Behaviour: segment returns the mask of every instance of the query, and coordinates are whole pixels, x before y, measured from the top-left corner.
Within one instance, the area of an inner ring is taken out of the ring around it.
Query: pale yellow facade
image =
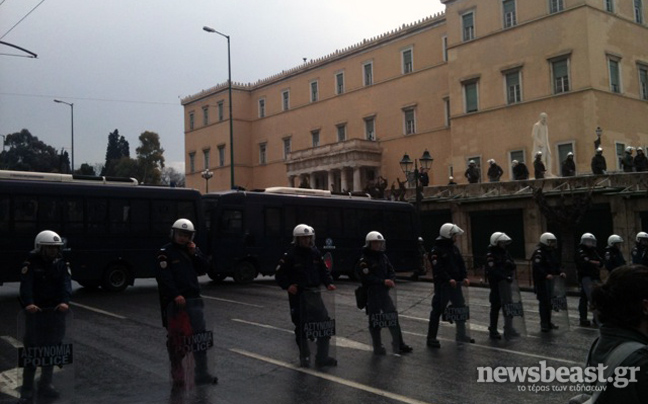
[[[568,151],[574,152],[578,173],[589,173],[596,127],[603,128],[601,141],[610,171],[617,170],[616,148],[648,146],[648,69],[648,1],[625,0],[444,0],[446,12],[417,22],[252,84],[233,84],[234,185],[250,189],[301,184],[306,178],[313,188],[352,191],[362,191],[370,180],[382,175],[390,184],[405,177],[398,164],[404,153],[418,159],[426,149],[434,156],[429,185],[445,185],[452,169],[456,182],[463,183],[467,159],[480,158],[483,182],[488,159],[495,159],[505,171],[503,180],[510,179],[512,158],[524,160],[532,173],[532,128],[542,111],[548,115],[550,147],[553,154],[552,172],[559,173],[560,157]],[[185,145],[187,186],[205,191],[205,181],[200,174],[206,167],[215,174],[209,181],[209,191],[230,189],[230,133],[227,82],[181,100],[185,110]]]

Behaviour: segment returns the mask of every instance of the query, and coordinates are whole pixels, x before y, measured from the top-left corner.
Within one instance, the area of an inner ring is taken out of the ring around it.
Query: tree
[[[139,169],[137,160],[129,158],[125,156],[118,160],[119,161],[114,161],[112,170],[113,174],[110,176],[130,178],[132,177],[137,179],[141,182],[141,177],[138,173]]]
[[[118,129],[116,129],[108,135],[108,143],[106,153],[106,159],[104,168],[101,172],[100,176],[116,176],[114,169],[115,164],[124,157],[130,158],[129,142],[124,137],[119,135]]]
[[[10,148],[0,154],[3,169],[21,171],[44,172],[69,172],[70,163],[67,152],[58,153],[55,148],[44,143],[30,133],[27,129],[6,136],[4,146]]]
[[[176,187],[181,188],[185,187],[185,175],[171,167],[165,167],[162,171],[161,180],[161,184],[170,186],[171,187]]]
[[[75,174],[92,176],[96,176],[96,172],[94,167],[89,165],[88,163],[83,163],[75,172]]]
[[[136,150],[139,169],[138,171],[141,175],[141,181],[146,184],[150,184],[157,185],[161,183],[161,173],[164,168],[164,164],[165,160],[163,155],[164,151],[161,147],[158,133],[146,131],[139,136],[139,140],[141,144]]]

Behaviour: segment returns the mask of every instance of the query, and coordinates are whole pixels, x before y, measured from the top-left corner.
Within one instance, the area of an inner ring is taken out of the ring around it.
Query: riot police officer
[[[535,178],[537,179],[541,179],[545,178],[546,167],[542,160],[542,152],[538,151],[535,156],[535,159],[533,163],[534,169]]]
[[[465,172],[464,174],[467,179],[468,179],[469,183],[476,183],[480,182],[481,176],[481,172],[479,168],[474,160],[470,160],[469,163],[468,167]]]
[[[293,230],[293,242],[289,249],[280,260],[277,267],[275,278],[280,287],[288,292],[291,319],[295,327],[294,331],[297,344],[299,348],[300,366],[305,367],[310,367],[310,350],[306,333],[302,326],[306,319],[301,316],[323,321],[328,319],[328,313],[319,295],[308,293],[312,290],[317,290],[322,283],[328,290],[333,291],[336,287],[319,251],[314,245],[315,232],[313,228],[305,224],[299,224]],[[337,360],[329,356],[330,337],[317,338],[316,366],[337,366]],[[305,300],[311,297],[317,300],[305,308]]]
[[[510,284],[514,281],[516,265],[506,248],[513,240],[503,232],[496,232],[491,235],[486,257],[486,275],[489,283],[490,291],[489,300],[491,305],[490,314],[489,338],[498,340],[502,338],[497,328],[499,313],[502,308],[502,301],[511,302],[511,290]],[[513,327],[512,318],[503,313],[505,322],[504,329],[505,338],[509,339],[520,335]]]
[[[606,160],[603,154],[603,150],[600,146],[596,150],[596,154],[592,157],[591,164],[592,173],[595,175],[602,175],[606,174],[607,169]]]
[[[386,351],[381,341],[381,335],[382,323],[386,323],[392,337],[392,349],[395,354],[399,354],[412,352],[412,348],[404,343],[400,326],[398,320],[398,315],[395,304],[389,294],[389,290],[395,287],[395,273],[394,269],[385,253],[386,241],[381,233],[372,230],[366,235],[361,257],[356,266],[356,274],[360,279],[367,293],[367,301],[366,312],[369,317],[369,329],[373,345],[373,351],[375,355],[385,355]]]
[[[181,365],[184,354],[182,347],[177,346],[180,342],[174,336],[176,332],[176,326],[188,326],[193,334],[205,332],[206,327],[198,277],[205,274],[210,266],[206,257],[193,241],[195,234],[195,227],[189,219],[181,218],[173,223],[170,234],[171,242],[163,246],[159,251],[157,255],[156,277],[160,299],[163,326],[167,329],[167,346],[171,363],[174,390],[185,387],[184,370]],[[194,352],[195,366],[195,383],[199,385],[204,384],[216,384],[219,379],[209,373],[206,350]],[[176,308],[187,313],[189,324],[169,324],[167,311],[171,304]]]
[[[560,262],[555,253],[557,245],[557,239],[552,233],[546,232],[541,235],[538,245],[532,256],[532,268],[535,292],[539,303],[539,312],[542,332],[548,332],[552,329],[556,329],[559,327],[551,322],[551,314],[552,308],[551,304],[553,279],[556,275],[565,278],[566,274],[562,272]]]
[[[644,232],[639,232],[636,236],[636,242],[634,247],[632,251],[632,264],[640,264],[648,267],[648,233]]]
[[[593,234],[589,233],[584,233],[581,237],[580,242],[575,257],[575,261],[577,268],[578,278],[581,288],[579,306],[580,326],[586,327],[592,325],[588,318],[588,304],[591,303],[591,294],[594,287],[600,283],[600,270],[604,265],[603,261],[596,249],[597,240]]]
[[[449,302],[456,308],[462,308],[466,307],[461,285],[469,286],[465,263],[461,254],[455,243],[458,237],[465,232],[457,225],[450,223],[446,223],[441,226],[439,234],[430,253],[430,257],[435,287],[429,321],[427,337],[427,346],[431,348],[439,348],[440,344],[437,337],[440,319]],[[458,320],[456,324],[456,341],[461,342],[467,342],[474,343],[474,339],[467,336],[465,320]]]
[[[71,296],[71,281],[69,265],[63,258],[60,250],[64,243],[58,234],[49,230],[39,232],[35,239],[34,248],[30,253],[21,270],[20,300],[23,307],[26,312],[24,344],[26,348],[31,347],[57,345],[62,343],[65,333],[65,314],[69,309],[69,304]],[[51,400],[57,399],[61,394],[52,386],[53,366],[43,366],[37,392],[39,397]],[[26,365],[23,369],[23,384],[21,388],[20,403],[32,403],[34,398],[34,381],[36,366]]]
[[[624,241],[619,235],[614,234],[608,237],[608,244],[605,250],[605,266],[608,271],[612,272],[614,269],[626,264],[626,261],[620,249],[620,244]]]

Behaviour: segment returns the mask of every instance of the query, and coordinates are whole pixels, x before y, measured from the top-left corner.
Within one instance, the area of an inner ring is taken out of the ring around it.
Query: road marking
[[[336,347],[340,347],[353,349],[372,352],[374,348],[366,344],[355,341],[344,337],[334,336],[334,343]],[[253,322],[248,321],[240,319],[230,319],[233,321],[245,324],[259,327],[264,328],[276,330],[288,333],[294,333],[293,330],[286,329],[264,324]]]
[[[201,297],[205,299],[207,299],[219,301],[236,304],[246,306],[258,308],[262,308],[265,306],[241,302],[227,299],[214,297],[210,296],[202,295]]]
[[[128,318],[114,313],[113,313],[89,306],[73,302],[70,302],[70,305],[82,308],[91,311],[102,314],[120,319],[126,319]]]
[[[15,348],[19,348],[23,347],[23,346],[22,342],[21,342],[12,336],[6,335],[2,336],[0,336],[0,339],[4,340]]]
[[[298,367],[289,363],[253,353],[248,351],[232,348],[230,351],[247,357],[265,362],[288,369],[306,374],[336,383],[359,390],[371,393],[383,397],[409,404],[429,404],[429,403],[412,398],[379,389],[366,385],[341,378],[336,376],[310,369]]]
[[[503,352],[510,353],[523,356],[543,359],[566,363],[578,365],[582,365],[583,363],[564,359],[555,358],[543,355],[539,355],[518,351],[490,346],[485,345],[475,344],[466,343],[465,346],[477,347],[485,349]],[[408,334],[427,338],[427,335],[416,333],[411,332],[403,331],[404,334]],[[440,340],[455,342],[455,340],[444,338],[437,338]]]

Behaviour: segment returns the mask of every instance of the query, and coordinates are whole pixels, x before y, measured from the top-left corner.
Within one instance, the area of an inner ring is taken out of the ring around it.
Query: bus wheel
[[[233,278],[236,283],[248,283],[252,282],[257,275],[256,269],[253,264],[247,261],[244,261],[237,264],[234,270]]]
[[[127,287],[129,283],[130,275],[129,271],[124,265],[120,264],[113,264],[105,271],[102,284],[103,289],[112,292],[120,292],[124,291]]]

